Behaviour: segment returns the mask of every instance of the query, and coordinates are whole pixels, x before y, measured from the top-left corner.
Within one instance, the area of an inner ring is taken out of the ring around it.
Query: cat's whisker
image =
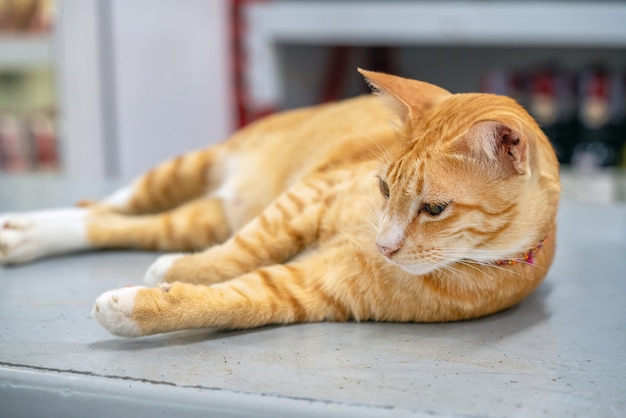
[[[434,259],[420,260],[420,264],[428,268],[431,268],[437,271],[449,270],[458,272],[462,274],[462,271],[453,266],[458,263],[460,264],[464,264],[462,261],[452,257],[447,257],[441,254],[437,254]],[[475,266],[471,266],[469,267],[476,268]]]
[[[360,142],[359,145],[367,149],[378,159],[385,165],[391,163],[392,159],[389,154],[387,150],[374,138],[362,132],[362,136],[372,144],[376,146],[376,150],[369,146],[367,142]]]
[[[453,265],[444,265],[439,268],[439,269],[442,273],[455,275],[454,276],[454,278],[461,279],[463,279],[463,272],[457,268],[453,267]]]
[[[478,248],[456,247],[438,247],[438,250],[446,252],[454,252],[456,253],[461,252],[465,254],[467,258],[477,259],[481,258],[492,261],[499,260],[505,260],[508,258],[498,257],[494,257],[494,253],[500,252],[501,250],[493,248]],[[533,245],[526,246],[516,250],[511,251],[518,254],[521,253],[525,253],[537,249],[538,245],[537,244]],[[517,258],[513,257],[512,260]]]
[[[365,218],[366,222],[366,224],[370,226],[373,229],[371,230],[377,231],[378,229],[378,224],[376,221],[376,220],[366,216]]]
[[[475,263],[465,260],[457,260],[456,263],[460,264],[473,269],[481,273],[485,273],[485,269],[484,269],[480,267],[485,267],[485,265],[481,263]]]
[[[514,271],[506,268],[506,265],[499,265],[494,262],[498,260],[493,260],[493,257],[487,258],[482,260],[478,260],[474,258],[470,258],[458,259],[450,257],[441,257],[442,260],[463,265],[484,273],[484,269],[478,268],[481,267],[496,269],[504,272],[508,272],[519,276],[523,276],[523,274]],[[536,266],[536,265],[514,258],[505,258],[499,260],[504,261],[514,261],[519,264],[525,264],[529,265]]]
[[[487,263],[472,261],[474,260],[467,260],[459,263],[469,266],[471,265],[474,266],[481,266],[491,268],[505,272],[509,272],[518,276],[523,277],[524,275],[522,274],[506,268],[506,266],[495,264],[492,262],[485,262]]]
[[[368,207],[368,211],[366,213],[364,217],[366,223],[371,226],[374,231],[376,231],[379,229],[380,219],[380,215],[376,209],[372,207]]]
[[[496,261],[513,261],[517,264],[522,264],[535,265],[516,258],[495,258],[490,251],[487,255],[481,257],[477,256],[473,258],[465,257],[461,259],[457,257],[451,257],[444,254],[437,254],[436,260],[422,260],[421,263],[424,267],[440,271],[448,271],[449,274],[452,271],[462,275],[463,271],[453,267],[456,264],[461,265],[476,271],[481,274],[485,274],[490,270],[494,269],[520,276],[524,275],[507,268],[503,265],[496,264]],[[466,248],[459,248],[463,251],[467,252]]]

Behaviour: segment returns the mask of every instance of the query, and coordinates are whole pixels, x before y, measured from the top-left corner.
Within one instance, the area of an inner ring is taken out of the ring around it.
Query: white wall
[[[63,173],[71,177],[86,177],[95,178],[102,177],[106,171],[105,162],[105,146],[103,120],[104,110],[100,92],[102,86],[103,70],[101,66],[100,41],[99,31],[100,19],[97,0],[58,0],[58,15],[54,31],[54,62],[57,74],[59,107],[60,143]]]
[[[129,180],[163,160],[222,140],[234,128],[234,113],[231,101],[232,91],[229,68],[229,0],[187,0],[180,2],[165,0],[59,0],[59,19],[55,35],[59,87],[64,175],[71,177],[114,177]]]
[[[118,174],[124,178],[135,175],[166,159],[186,151],[201,148],[223,139],[233,128],[233,108],[230,100],[232,92],[228,71],[228,0],[186,0],[182,2],[167,0],[113,0],[111,9],[113,68],[115,114],[110,122],[116,125],[118,160],[110,162],[117,166]]]

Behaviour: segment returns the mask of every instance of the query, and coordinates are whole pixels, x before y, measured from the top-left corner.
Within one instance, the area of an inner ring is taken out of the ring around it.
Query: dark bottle
[[[566,164],[570,163],[577,140],[575,83],[573,77],[567,73],[550,67],[546,67],[532,71],[528,77],[526,89],[527,93],[527,106],[529,111],[537,121],[554,146],[559,162]]]
[[[623,115],[623,83],[620,77],[615,76],[602,67],[597,66],[581,73],[579,77],[579,102],[578,109],[579,131],[579,142],[573,151],[572,164],[587,167],[605,167],[617,165],[620,159],[623,140],[621,130]]]

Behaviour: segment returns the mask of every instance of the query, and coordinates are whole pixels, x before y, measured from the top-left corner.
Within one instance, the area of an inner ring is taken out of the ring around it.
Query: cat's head
[[[379,252],[393,263],[414,274],[426,274],[437,269],[448,268],[458,262],[492,263],[498,260],[515,258],[537,245],[546,235],[554,220],[559,197],[558,163],[549,142],[539,127],[523,108],[510,98],[486,94],[454,94],[430,84],[388,75],[360,70],[389,107],[398,115],[402,122],[399,134],[406,143],[401,152],[385,161],[379,175],[380,192],[384,198],[376,239]]]

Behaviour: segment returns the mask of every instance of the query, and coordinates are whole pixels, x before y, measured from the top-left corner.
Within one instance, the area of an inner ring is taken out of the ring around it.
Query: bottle
[[[550,66],[546,66],[530,72],[527,81],[527,106],[530,113],[535,118],[554,147],[560,163],[567,164],[571,163],[572,154],[577,141],[575,112],[576,106],[575,84],[572,76],[568,73]]]
[[[597,65],[579,74],[579,103],[578,107],[579,131],[579,142],[573,152],[572,161],[573,165],[593,165],[599,167],[607,167],[617,165],[620,159],[622,138],[619,132],[623,113],[623,83],[620,77],[609,72],[606,68]]]

